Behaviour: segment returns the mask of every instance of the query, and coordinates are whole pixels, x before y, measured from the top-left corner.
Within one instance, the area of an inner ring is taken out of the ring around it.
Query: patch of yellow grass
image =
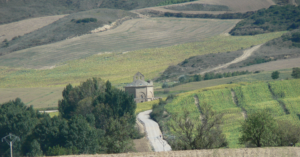
[[[136,113],[137,114],[144,111],[149,110],[151,110],[153,105],[156,104],[160,103],[159,102],[158,98],[157,100],[147,102],[139,103],[137,104]],[[164,101],[166,98],[163,98]]]

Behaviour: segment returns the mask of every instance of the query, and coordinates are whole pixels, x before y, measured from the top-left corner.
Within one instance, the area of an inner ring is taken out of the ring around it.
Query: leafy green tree
[[[34,139],[31,144],[30,147],[30,153],[27,153],[27,156],[35,156],[33,157],[39,156],[43,156],[43,151],[41,149],[40,145],[38,141]]]
[[[276,132],[277,124],[275,120],[270,113],[265,110],[261,111],[257,111],[256,113],[250,114],[246,120],[242,123],[241,132],[242,136],[239,139],[240,143],[243,144],[252,144],[258,147],[269,146],[273,146],[277,145],[276,143],[277,137]]]
[[[202,117],[202,121],[200,124],[198,119],[194,119],[190,118],[190,112],[183,108],[183,116],[176,115],[172,115],[172,120],[168,122],[169,126],[175,134],[177,140],[171,140],[170,143],[173,149],[178,150],[201,149],[210,149],[224,147],[228,144],[225,136],[222,132],[220,125],[222,124],[222,120],[223,114],[218,114],[212,110],[211,106],[205,104],[201,106]]]
[[[95,98],[96,97],[100,95],[104,95],[105,91],[105,83],[100,79],[93,78],[81,83],[79,87],[73,87],[71,84],[67,85],[63,92],[63,99],[59,101],[58,105],[59,107],[60,114],[61,114],[63,118],[70,119],[73,115],[80,114],[84,116],[91,113],[90,108],[91,107],[91,103]]]
[[[277,120],[278,126],[276,130],[276,133],[278,137],[278,146],[289,146],[293,145],[293,146],[300,141],[300,134],[299,129],[300,131],[300,126],[295,124],[290,121],[286,120]]]
[[[84,117],[81,115],[77,116],[73,116],[68,123],[69,128],[66,136],[65,147],[67,148],[71,148],[75,147],[78,149],[78,153],[83,154],[94,154],[100,150],[101,150],[99,143],[103,136],[104,132],[101,130],[91,127]]]
[[[186,76],[182,76],[180,77],[179,78],[179,82],[181,83],[185,83],[187,79]]]
[[[118,153],[127,152],[131,150],[133,145],[133,143],[131,139],[131,133],[133,132],[133,128],[131,124],[127,121],[131,119],[130,115],[123,115],[125,116],[116,119],[110,118],[107,126],[105,136],[106,152],[109,153]]]
[[[167,82],[165,82],[162,84],[162,88],[168,88],[169,86]]]
[[[15,135],[20,137],[20,141],[16,142],[14,145],[14,155],[16,156],[20,156],[25,155],[29,151],[21,147],[23,146],[27,138],[32,132],[35,127],[43,116],[43,115],[34,110],[32,106],[28,107],[22,102],[20,98],[16,98],[14,101],[10,101],[1,105],[0,106],[0,137],[3,137],[11,133]],[[9,154],[9,147],[6,143],[2,142],[0,142],[0,156]]]
[[[49,147],[53,147],[57,145],[60,145],[65,146],[67,138],[66,136],[67,136],[69,130],[67,121],[64,119],[56,116],[52,118],[51,119],[48,115],[41,120],[41,121],[35,128],[30,138],[28,138],[28,143],[32,143],[30,142],[32,139],[36,139],[41,145],[41,150],[46,153]]]
[[[300,68],[293,68],[291,76],[294,78],[300,78]]]
[[[194,81],[201,81],[202,79],[201,75],[200,74],[198,75],[195,74],[193,77],[194,77]]]
[[[279,76],[280,72],[276,71],[275,71],[273,72],[272,72],[271,76],[273,80],[274,78],[274,80],[279,78]]]

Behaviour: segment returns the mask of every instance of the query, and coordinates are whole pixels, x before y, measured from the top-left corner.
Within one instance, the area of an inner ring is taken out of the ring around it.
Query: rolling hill
[[[218,35],[223,33],[227,33],[239,20],[212,20],[202,19],[152,18],[142,19],[134,19],[126,21],[118,27],[112,30],[75,37],[48,45],[38,46],[14,52],[0,57],[0,66],[6,66],[30,68],[41,68],[47,66],[52,66],[61,64],[71,60],[88,57],[95,54],[114,53],[112,54],[149,48],[156,48],[169,46],[173,45],[200,41],[206,38]],[[106,23],[110,20],[119,18],[128,14],[124,11],[115,12],[114,10],[100,9],[100,13],[96,10],[88,11],[82,16],[78,15],[77,18],[92,17],[103,14],[101,21],[97,23],[91,24],[89,29],[89,24],[78,24],[71,22],[76,14],[70,15],[56,22],[41,29],[24,36],[12,42],[10,47],[5,48],[0,48],[0,52],[4,53],[11,49],[17,48],[27,44],[27,46],[37,43],[50,42],[53,40],[61,40],[78,34],[87,33],[93,28],[100,26]],[[110,14],[111,17],[103,16]]]
[[[137,14],[122,10],[110,9],[92,9],[94,10],[85,11],[71,14],[49,24],[41,28],[33,30],[31,33],[29,29],[27,34],[24,35],[3,43],[0,49],[0,55],[8,54],[15,51],[37,46],[44,45],[51,43],[53,43],[64,40],[68,38],[72,38],[86,34],[90,34],[92,30],[101,27],[105,25],[109,25],[114,22],[118,20],[119,22],[115,27],[124,21],[131,18],[135,18],[138,16]],[[86,20],[88,19],[92,19],[95,21],[89,21],[81,22],[78,20]]]
[[[152,1],[144,0],[126,0],[128,1],[120,0],[50,0],[52,1],[46,0],[0,0],[0,24],[8,23],[30,18],[46,16],[55,15],[68,14],[100,8],[107,8],[116,9],[129,10],[147,7],[154,6],[165,0],[150,0]]]

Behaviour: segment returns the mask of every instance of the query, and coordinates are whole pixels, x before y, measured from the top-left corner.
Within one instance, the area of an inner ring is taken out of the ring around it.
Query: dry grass
[[[1,42],[6,39],[10,41],[13,37],[22,36],[25,34],[29,33],[48,25],[56,21],[61,18],[65,17],[67,15],[58,15],[54,16],[49,16],[34,18],[24,20],[7,24],[0,25],[0,42]]]
[[[240,68],[236,68],[230,69],[221,70],[222,72],[235,71],[247,71],[245,70],[252,71],[273,71],[283,69],[293,68],[296,67],[300,67],[300,58],[290,58],[292,59],[287,59],[274,61],[265,63],[248,66]]]
[[[300,155],[300,147],[277,147],[275,148],[252,148],[230,149],[218,149],[202,150],[180,151],[161,152],[137,153],[115,154],[108,154],[88,155],[73,155],[68,157],[194,157],[195,156],[200,157],[198,156],[205,157],[299,157]],[[63,157],[67,157],[69,156],[65,156]]]
[[[190,2],[186,3],[180,4],[167,5],[170,6],[180,6],[184,5],[197,3],[200,4],[221,5],[228,6],[231,11],[178,11],[167,9],[167,6],[153,7],[141,9],[136,10],[136,11],[141,13],[144,12],[154,11],[155,12],[164,12],[181,13],[179,12],[190,14],[206,14],[204,13],[213,14],[217,14],[235,12],[242,12],[253,11],[258,10],[263,8],[267,8],[272,5],[275,5],[275,3],[271,0],[224,0],[202,0],[198,1]]]
[[[24,67],[27,68],[42,68],[46,66],[53,66],[72,60],[86,57],[97,54],[108,52],[124,52],[142,49],[164,47],[173,45],[200,41],[206,38],[228,32],[239,20],[222,20],[200,19],[189,19],[167,18],[148,18],[146,19],[134,19],[126,21],[123,24],[116,28],[108,31],[85,35],[55,43],[26,49],[14,52],[0,57],[0,66]]]
[[[61,87],[56,87],[52,88],[0,88],[0,104],[6,102],[10,100],[15,100],[18,96],[27,106],[33,105],[34,108],[42,108],[57,107],[59,98],[60,99],[62,99],[62,94],[63,88]]]

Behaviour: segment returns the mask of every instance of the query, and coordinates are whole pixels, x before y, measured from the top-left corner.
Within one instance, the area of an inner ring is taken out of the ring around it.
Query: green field
[[[224,132],[229,142],[230,140],[229,147],[231,148],[235,148],[242,147],[238,144],[239,130],[240,124],[244,119],[241,108],[237,107],[237,106],[234,102],[232,97],[231,90],[227,88],[223,88],[225,89],[211,90],[198,93],[197,93],[199,100],[199,102],[200,106],[206,103],[212,106],[212,109],[219,113],[223,113],[224,114],[223,118],[224,122],[224,124],[222,127]]]
[[[285,118],[288,118],[294,120],[298,123],[300,123],[298,120],[300,119],[300,83],[299,79],[294,79],[296,80],[287,80],[272,82],[270,82],[270,87],[274,94],[278,99],[280,102],[281,100],[290,114]]]
[[[274,100],[272,95],[270,91],[269,92],[268,84],[264,82],[260,82],[262,83],[248,84],[250,85],[241,86],[234,88],[234,91],[236,95],[238,102],[241,107],[245,108],[248,114],[254,113],[259,110],[267,109],[269,111],[274,115],[272,116],[281,116],[285,114],[279,103],[275,100]]]
[[[34,88],[0,88],[0,103],[6,102],[10,100],[14,100],[17,97],[21,98],[23,102],[27,105],[32,105],[36,108],[50,108],[57,107],[57,103],[59,99],[62,99],[62,92],[65,87],[36,87]],[[226,78],[210,80],[195,82],[188,83],[173,87],[172,88],[164,89],[161,88],[162,83],[158,82],[154,83],[155,93],[155,97],[166,97],[171,94],[177,94],[205,88],[210,87],[216,86],[224,84],[229,84],[233,83],[233,84],[241,82],[247,82],[268,81],[272,81],[271,74],[272,72],[268,71],[254,74],[238,76]],[[150,102],[138,104],[141,107],[138,107],[137,112],[144,111],[150,109],[154,103],[158,103],[158,99],[157,101]],[[287,78],[291,76],[292,70],[290,69],[279,70],[280,74],[279,80]],[[125,84],[116,84],[115,86],[121,90]],[[164,91],[167,90],[168,92]]]
[[[0,67],[0,88],[13,88],[36,87],[51,87],[55,86],[62,87],[69,83],[76,84],[89,78],[94,77],[100,77],[105,80],[109,79],[114,84],[126,83],[131,82],[133,76],[138,70],[145,75],[147,79],[152,79],[156,76],[170,65],[179,63],[184,59],[196,55],[232,51],[238,50],[242,47],[247,48],[253,45],[260,44],[280,36],[285,32],[278,32],[276,33],[265,34],[254,36],[244,36],[240,37],[224,36],[218,36],[207,39],[201,42],[182,44],[167,47],[146,49],[129,52],[125,54],[121,53],[104,54],[100,55],[95,55],[83,59],[70,61],[65,64],[52,69],[41,70]]]
[[[292,121],[295,123],[300,124],[300,87],[299,89],[300,79],[296,79],[294,80],[289,80],[265,82],[244,83],[221,85],[213,87],[205,88],[185,93],[180,94],[170,103],[165,106],[168,113],[172,114],[176,113],[180,114],[182,110],[181,108],[184,107],[188,109],[192,113],[192,117],[196,118],[200,116],[200,113],[196,106],[194,99],[195,93],[198,97],[200,106],[206,103],[212,106],[213,110],[219,113],[223,113],[224,115],[223,119],[224,123],[222,127],[224,133],[229,143],[229,148],[240,148],[245,146],[238,144],[238,139],[240,135],[239,130],[240,126],[246,115],[243,115],[243,109],[245,109],[247,114],[253,113],[259,110],[266,109],[277,119],[284,119]],[[271,90],[269,88],[268,84],[272,85],[271,89],[276,89],[277,93],[285,92],[288,96],[283,100],[290,111],[290,114],[286,114],[277,100],[272,94]],[[235,104],[233,99],[235,98],[232,89],[234,92],[239,104]]]

